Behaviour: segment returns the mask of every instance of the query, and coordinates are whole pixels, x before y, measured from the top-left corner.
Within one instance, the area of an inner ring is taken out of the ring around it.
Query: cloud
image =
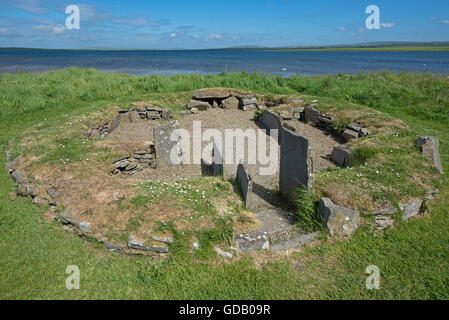
[[[171,37],[173,38],[177,36],[177,34],[175,33],[171,33],[170,36]]]
[[[391,23],[386,22],[388,23],[381,23],[380,26],[384,28],[391,28],[395,26],[395,22],[389,22]]]
[[[60,24],[55,24],[57,25],[39,25],[35,27],[34,26],[34,30],[45,32],[51,32],[54,34],[59,34],[63,33],[67,30],[65,26]]]
[[[442,20],[442,23],[445,24],[449,24],[449,20]]]
[[[19,33],[12,31],[6,27],[0,27],[0,37],[6,37],[10,38],[19,37],[20,35]]]
[[[207,40],[219,40],[224,38],[224,36],[220,34],[214,34],[210,35],[210,36],[205,39]]]
[[[34,14],[41,15],[46,13],[47,12],[47,8],[45,8],[42,4],[43,0],[17,0],[13,1],[13,6],[18,9]]]
[[[340,31],[344,31],[347,30],[343,27],[339,28]]]

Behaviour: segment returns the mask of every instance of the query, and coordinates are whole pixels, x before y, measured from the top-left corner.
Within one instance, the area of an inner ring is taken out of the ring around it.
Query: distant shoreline
[[[346,51],[357,52],[361,51],[376,52],[413,51],[422,52],[427,51],[431,52],[440,51],[449,51],[449,43],[444,42],[444,43],[432,45],[433,44],[401,45],[390,44],[354,45],[328,46],[314,46],[292,47],[240,47],[218,48],[196,49],[172,48],[167,49],[155,48],[148,49],[138,48],[36,48],[14,47],[0,47],[0,51],[17,50],[62,51],[223,51],[236,50],[265,51],[280,51],[323,52],[327,51],[340,52],[348,52]]]

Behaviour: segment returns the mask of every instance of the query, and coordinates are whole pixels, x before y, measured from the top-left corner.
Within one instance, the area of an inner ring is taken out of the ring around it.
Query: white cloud
[[[0,28],[0,33],[7,33],[8,31],[8,29],[6,28]]]
[[[395,26],[395,22],[389,22],[391,23],[386,22],[388,23],[381,23],[380,26],[384,28],[391,28]]]
[[[52,28],[53,33],[57,34],[65,32],[67,30],[66,27],[60,24],[57,25]]]
[[[33,28],[38,31],[51,32],[55,34],[60,34],[66,31],[67,30],[65,26],[60,24],[55,24],[57,25],[39,25]]]
[[[170,36],[171,37],[173,38],[177,36],[177,34],[175,33],[171,33]]]
[[[208,40],[219,40],[223,38],[224,36],[220,34],[214,34],[210,35],[207,39]]]
[[[344,31],[347,30],[343,27],[339,28],[340,31]]]
[[[442,20],[442,23],[445,24],[449,24],[449,20]]]

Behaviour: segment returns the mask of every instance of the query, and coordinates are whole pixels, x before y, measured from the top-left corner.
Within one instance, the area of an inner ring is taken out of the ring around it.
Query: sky
[[[238,46],[291,46],[348,44],[383,41],[449,41],[449,0],[317,0],[313,1],[305,0],[156,0],[137,1],[129,0],[93,0],[79,3],[55,0],[0,0],[0,47],[67,48],[138,48],[153,49],[182,48],[189,49],[220,48]],[[365,11],[368,5],[376,5],[380,10],[380,29],[366,29],[365,22],[368,16]],[[80,10],[80,28],[69,30],[66,26],[66,8],[70,5],[77,5]]]

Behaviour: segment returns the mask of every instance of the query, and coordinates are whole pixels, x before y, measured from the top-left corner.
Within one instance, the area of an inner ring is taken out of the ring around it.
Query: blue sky
[[[128,0],[98,0],[79,2],[72,2],[53,0],[0,0],[0,47],[12,46],[50,48],[82,48],[95,47],[136,48],[211,48],[250,45],[260,46],[321,45],[384,41],[449,41],[449,0],[374,0],[370,1],[358,0],[228,0],[224,1],[206,0],[157,0],[138,1]],[[67,30],[65,8],[72,4],[78,5],[81,12],[81,25],[79,30]],[[381,28],[377,30],[369,30],[365,28],[366,13],[365,8],[369,5],[377,5],[380,9]]]

